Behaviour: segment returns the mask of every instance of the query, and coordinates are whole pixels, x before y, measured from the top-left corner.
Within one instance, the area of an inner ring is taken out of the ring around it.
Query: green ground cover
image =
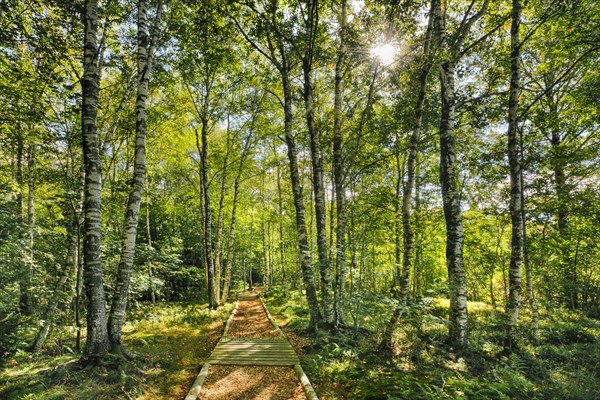
[[[34,355],[21,351],[0,359],[3,364],[0,373],[0,399],[65,399],[92,399],[96,400],[111,399],[179,399],[183,398],[197,374],[204,360],[209,354],[221,334],[224,323],[233,308],[232,303],[215,311],[208,310],[206,305],[183,303],[161,303],[153,306],[148,304],[131,312],[124,330],[124,341],[128,349],[144,359],[127,363],[118,359],[106,359],[104,364],[91,371],[74,368],[79,357],[72,349],[72,339],[65,339],[65,332],[56,332],[42,353]]]
[[[364,299],[362,311],[347,316],[346,322],[350,327],[334,335],[323,331],[304,348],[303,366],[322,399],[478,399],[570,399],[591,400],[600,398],[600,323],[581,314],[556,310],[552,314],[544,313],[541,318],[537,340],[533,341],[527,328],[528,316],[523,316],[521,348],[508,356],[503,350],[502,312],[484,303],[469,302],[471,349],[463,354],[457,354],[445,344],[446,330],[444,317],[447,313],[448,301],[444,299],[432,299],[411,307],[396,334],[397,350],[393,357],[384,357],[376,351],[380,336],[392,306],[381,299]],[[300,297],[295,295],[282,296],[276,293],[267,300],[276,319],[293,334],[303,335],[308,322],[308,313]]]

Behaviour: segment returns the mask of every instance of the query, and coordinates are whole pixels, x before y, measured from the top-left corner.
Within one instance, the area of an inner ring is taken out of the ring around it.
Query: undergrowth
[[[485,303],[469,302],[470,333],[471,345],[468,351],[457,355],[446,343],[447,330],[446,317],[449,304],[447,299],[427,299],[409,307],[395,335],[396,348],[392,357],[376,352],[386,322],[392,310],[393,300],[373,305],[370,301],[364,301],[362,315],[346,316],[347,327],[336,332],[320,331],[304,349],[303,366],[322,399],[332,400],[337,399],[465,399],[488,400],[529,399],[570,399],[585,400],[600,399],[600,324],[582,314],[561,310],[542,315],[536,340],[532,340],[527,313],[522,318],[520,349],[507,356],[504,350],[503,314]],[[308,324],[308,312],[303,298],[297,293],[287,294],[274,293],[267,301],[278,322],[298,334],[304,335]]]
[[[41,353],[32,355],[21,350],[3,357],[3,368],[0,372],[0,399],[95,399],[180,399],[185,396],[203,363],[221,334],[224,323],[234,306],[229,304],[217,311],[211,311],[204,305],[181,303],[161,303],[154,305],[147,305],[129,313],[128,321],[124,327],[124,343],[127,349],[140,356],[141,360],[127,362],[110,356],[92,370],[79,370],[74,367],[80,355],[73,351],[72,335],[69,330],[56,332]]]

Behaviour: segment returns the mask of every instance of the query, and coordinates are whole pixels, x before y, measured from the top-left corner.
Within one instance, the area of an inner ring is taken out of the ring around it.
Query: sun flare
[[[384,65],[388,65],[394,62],[395,58],[397,54],[398,50],[393,44],[386,43],[372,48],[371,51],[371,56],[377,60]]]

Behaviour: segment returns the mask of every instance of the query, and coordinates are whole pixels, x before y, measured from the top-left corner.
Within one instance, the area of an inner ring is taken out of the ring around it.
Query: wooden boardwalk
[[[223,365],[249,365],[294,366],[300,362],[293,348],[287,339],[255,338],[250,339],[238,338],[227,338],[222,339],[216,346],[207,362],[210,364]]]
[[[211,365],[269,366],[278,367],[293,367],[299,381],[308,400],[319,400],[308,378],[301,367],[299,358],[285,335],[277,325],[267,309],[258,292],[247,292],[238,294],[238,302],[225,326],[223,336],[205,363],[185,400],[196,400],[209,371]],[[267,318],[277,331],[280,337],[236,337],[228,336],[229,327],[237,311],[241,301],[255,300],[259,299]]]

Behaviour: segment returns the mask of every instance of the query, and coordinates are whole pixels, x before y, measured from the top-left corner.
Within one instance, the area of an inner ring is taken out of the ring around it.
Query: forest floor
[[[80,356],[74,349],[74,327],[55,331],[40,354],[31,354],[21,350],[11,354],[0,355],[0,400],[20,399],[53,400],[103,400],[126,399],[151,400],[182,400],[198,374],[198,364],[208,357],[221,336],[225,322],[233,309],[234,304],[228,304],[216,311],[209,310],[207,304],[187,303],[158,303],[154,305],[144,303],[129,312],[124,330],[124,342],[126,347],[135,354],[142,356],[142,360],[130,362],[107,359],[104,364],[91,371],[79,371],[73,367]],[[26,347],[27,343],[23,343],[22,348]]]
[[[504,312],[488,304],[479,302],[469,302],[470,334],[470,350],[459,354],[446,344],[447,330],[446,321],[449,303],[447,299],[433,298],[411,305],[395,335],[396,348],[393,356],[385,356],[377,352],[382,333],[394,306],[383,296],[374,295],[351,299],[346,320],[347,327],[339,332],[320,331],[316,337],[306,335],[309,317],[307,306],[301,294],[296,292],[273,292],[265,301],[278,324],[284,331],[301,357],[302,365],[321,400],[361,399],[366,400],[431,399],[471,399],[475,400],[546,399],[600,400],[600,320],[584,314],[556,308],[542,309],[537,335],[533,338],[529,310],[523,310],[520,327],[521,337],[519,348],[509,355],[504,350]]]
[[[503,312],[485,303],[469,302],[471,350],[459,355],[446,345],[448,300],[440,298],[414,304],[406,315],[395,336],[397,347],[394,356],[386,359],[376,352],[378,341],[393,307],[383,296],[350,297],[348,303],[347,328],[337,333],[322,330],[316,337],[306,335],[309,316],[305,300],[301,293],[288,291],[285,295],[279,292],[270,293],[265,299],[270,311],[285,332],[321,400],[438,399],[555,399],[600,400],[600,320],[583,314],[550,307],[542,308],[537,338],[533,341],[528,311],[524,310],[521,323],[522,347],[510,356],[502,352]],[[71,366],[80,358],[74,347],[74,328],[55,329],[51,339],[41,353],[32,355],[24,351],[0,355],[0,399],[60,399],[107,400],[111,399],[182,400],[192,384],[201,366],[216,345],[234,305],[230,303],[216,311],[209,310],[206,304],[189,303],[140,304],[129,312],[124,332],[124,342],[129,350],[145,358],[140,361],[124,363],[112,359],[93,371],[76,371]],[[231,384],[236,387],[261,378],[261,368],[215,367],[205,387],[231,375],[232,370],[240,371]],[[231,324],[232,332],[253,334],[254,326]],[[264,387],[256,391],[267,393]],[[19,348],[26,348],[26,341]]]
[[[211,365],[208,371],[208,375],[203,385],[198,400],[241,400],[245,399],[260,400],[305,400],[306,398],[301,385],[292,367],[259,366],[217,365]],[[227,337],[244,338],[279,338],[280,334],[269,320],[261,302],[257,297],[253,299],[240,299],[238,307],[227,332]]]

